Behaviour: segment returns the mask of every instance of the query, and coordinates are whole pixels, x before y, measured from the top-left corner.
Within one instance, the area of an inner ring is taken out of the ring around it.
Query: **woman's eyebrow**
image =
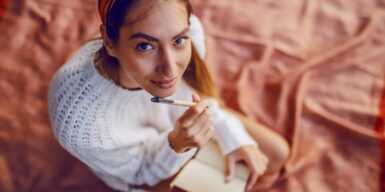
[[[159,42],[159,40],[149,35],[145,34],[141,32],[137,33],[136,33],[130,36],[130,39],[141,38],[145,39],[152,42]]]
[[[160,41],[156,38],[141,32],[137,33],[136,33],[130,36],[130,39],[142,38],[152,42],[158,42]],[[190,30],[188,26],[187,28],[186,28],[175,36],[174,35],[173,40],[177,39],[178,38],[186,33]]]
[[[188,27],[187,27],[179,33],[175,36],[174,35],[173,40],[177,39],[181,36],[182,36],[188,32],[189,32],[190,28]]]

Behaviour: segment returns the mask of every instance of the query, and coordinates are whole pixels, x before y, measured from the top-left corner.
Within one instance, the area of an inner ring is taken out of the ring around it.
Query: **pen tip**
[[[159,103],[159,97],[155,97],[151,98],[151,101],[155,103]]]

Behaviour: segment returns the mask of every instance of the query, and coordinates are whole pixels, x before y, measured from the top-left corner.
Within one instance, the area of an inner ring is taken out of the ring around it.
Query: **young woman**
[[[279,136],[268,129],[247,120],[243,123],[234,115],[220,108],[215,100],[217,98],[212,80],[201,58],[204,54],[203,33],[198,19],[191,15],[191,6],[188,0],[99,0],[99,10],[102,21],[100,29],[102,37],[87,44],[56,73],[51,83],[49,95],[49,109],[52,126],[56,137],[62,146],[74,156],[83,162],[111,188],[121,191],[132,191],[137,189],[158,190],[162,183],[168,182],[196,152],[198,148],[203,146],[212,138],[217,141],[226,158],[228,181],[233,177],[235,163],[243,161],[251,171],[246,190],[256,189],[258,178],[265,175],[277,175],[289,153],[287,143]],[[151,98],[155,97],[192,101],[197,104],[188,108],[151,103]]]

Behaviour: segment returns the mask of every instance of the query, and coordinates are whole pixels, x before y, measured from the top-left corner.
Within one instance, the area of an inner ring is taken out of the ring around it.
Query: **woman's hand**
[[[200,99],[198,95],[193,95],[193,101],[197,103],[197,104],[189,108],[177,121],[174,129],[169,133],[168,137],[171,147],[178,153],[182,153],[194,147],[201,147],[207,143],[213,135],[214,131],[211,122],[208,106],[205,102],[200,102]]]
[[[259,177],[266,171],[268,162],[268,158],[260,151],[258,147],[250,145],[246,145],[239,148],[226,156],[226,180],[227,182],[233,179],[235,174],[235,166],[237,162],[241,161],[245,163],[248,168],[250,172],[246,188],[246,191],[250,191],[255,185],[256,184]]]

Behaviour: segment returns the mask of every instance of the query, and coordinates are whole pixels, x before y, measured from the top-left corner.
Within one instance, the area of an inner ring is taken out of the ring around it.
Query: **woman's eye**
[[[153,47],[151,44],[147,43],[139,43],[136,47],[136,49],[142,52],[148,51],[154,48]]]
[[[176,40],[175,43],[176,46],[184,46],[182,45],[186,44],[187,40],[190,38],[186,36],[184,37],[182,37]]]

